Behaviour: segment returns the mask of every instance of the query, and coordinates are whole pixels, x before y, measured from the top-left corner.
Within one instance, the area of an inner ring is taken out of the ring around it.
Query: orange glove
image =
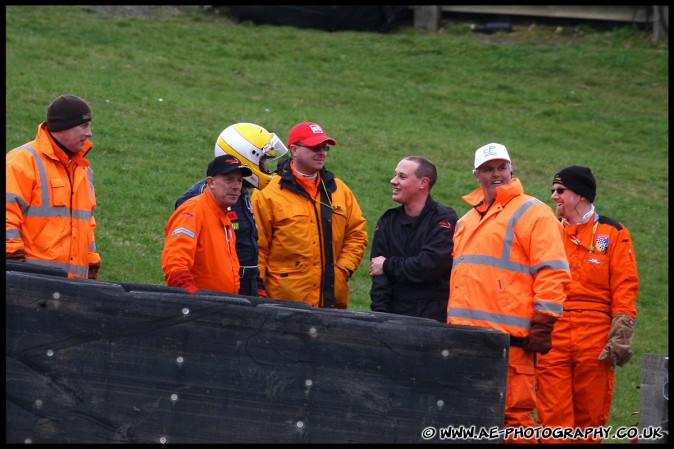
[[[25,262],[26,261],[25,254],[23,249],[20,249],[13,253],[6,253],[6,260],[12,260],[21,262]]]
[[[524,339],[523,344],[523,349],[530,352],[535,352],[543,354],[547,354],[552,347],[552,342],[551,335],[557,318],[553,316],[535,310],[529,333]]]
[[[608,336],[608,342],[599,355],[598,360],[605,360],[610,354],[610,359],[611,371],[615,370],[616,365],[621,367],[628,363],[633,354],[631,347],[632,345],[634,319],[629,315],[624,313],[620,313],[614,316]]]
[[[97,279],[97,275],[101,265],[100,261],[99,263],[89,264],[88,279]]]
[[[259,297],[269,298],[269,297],[265,290],[261,289],[258,289],[257,292]]]
[[[178,270],[171,273],[167,281],[168,286],[176,287],[180,287],[186,289],[190,294],[194,294],[198,289],[194,283],[194,278],[192,274],[189,270]]]

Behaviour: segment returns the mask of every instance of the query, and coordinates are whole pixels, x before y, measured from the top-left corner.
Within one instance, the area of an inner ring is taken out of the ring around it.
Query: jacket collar
[[[519,178],[513,178],[509,184],[500,186],[496,188],[496,197],[494,202],[502,205],[503,206],[515,197],[524,193],[523,187]],[[462,196],[462,199],[472,206],[475,207],[483,203],[485,198],[484,193],[481,186],[472,192],[466,195]]]

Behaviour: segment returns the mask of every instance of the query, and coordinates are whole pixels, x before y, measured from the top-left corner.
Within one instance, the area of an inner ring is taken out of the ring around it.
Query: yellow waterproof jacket
[[[296,300],[305,302],[315,307],[347,308],[350,289],[348,282],[351,275],[358,268],[366,250],[368,241],[365,218],[353,193],[346,184],[324,168],[320,172],[322,182],[319,188],[317,197],[313,198],[295,182],[289,160],[284,160],[265,189],[253,191],[252,200],[256,222],[258,227],[259,269],[267,292],[271,298]]]
[[[86,142],[82,151],[73,154],[70,162],[67,154],[53,141],[46,128],[46,121],[39,125],[36,139],[6,153],[6,254],[13,254],[23,250],[27,261],[38,262],[49,267],[64,269],[69,277],[88,278],[89,264],[100,264],[101,258],[97,251],[94,235],[96,224],[94,216],[96,205],[93,171],[88,160],[84,157],[93,145],[90,141]]]
[[[509,184],[497,187],[496,199],[483,217],[473,208],[458,220],[454,238],[453,267],[451,272],[448,311],[448,323],[494,328],[510,334],[515,337],[525,337],[528,333],[535,310],[558,317],[562,314],[566,290],[571,278],[563,242],[560,235],[560,225],[551,208],[536,198],[524,194],[520,180],[516,178]],[[462,198],[474,207],[484,200],[483,189],[479,188]]]

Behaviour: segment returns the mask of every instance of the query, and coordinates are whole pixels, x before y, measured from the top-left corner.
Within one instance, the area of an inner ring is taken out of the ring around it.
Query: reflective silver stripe
[[[14,238],[21,238],[20,230],[15,228],[9,228],[11,229],[6,229],[6,240]]]
[[[534,309],[540,311],[547,311],[555,313],[561,315],[563,312],[563,308],[562,304],[557,303],[548,301],[541,300],[534,302]]]
[[[93,210],[82,210],[80,209],[72,210],[68,207],[55,207],[51,206],[51,202],[49,194],[50,189],[47,180],[47,174],[43,162],[39,156],[37,151],[30,145],[26,145],[22,147],[31,153],[35,159],[38,170],[42,194],[41,202],[43,206],[30,206],[26,205],[22,210],[25,216],[38,217],[71,217],[75,219],[88,221],[93,215]],[[90,189],[93,189],[93,174],[92,170],[88,170],[88,177],[90,184]]]
[[[25,214],[29,207],[22,197],[15,193],[7,193],[6,191],[6,203],[14,203],[18,204],[21,209],[22,214]]]
[[[38,259],[30,258],[26,258],[31,264],[44,266],[44,267],[60,269],[64,270],[70,274],[78,275],[84,277],[88,277],[89,267],[87,266],[85,267],[80,265],[70,264],[62,262],[52,261],[47,261]]]
[[[548,260],[532,266],[511,261],[511,253],[515,234],[513,228],[529,208],[541,201],[535,198],[531,198],[518,207],[509,219],[504,237],[504,244],[500,257],[484,255],[468,254],[461,255],[453,260],[453,268],[461,264],[468,263],[478,265],[483,265],[501,269],[508,271],[527,274],[533,276],[541,269],[547,267],[553,269],[569,269],[568,260]],[[483,320],[502,324],[530,328],[529,320],[506,315],[490,313],[468,309],[459,309],[452,307],[448,316]],[[563,312],[563,305],[548,301],[534,301],[534,310],[544,310],[559,314]]]
[[[30,145],[26,145],[21,148],[24,148],[32,154],[36,163],[40,180],[40,186],[44,186],[41,189],[42,195],[42,199],[41,204],[46,205],[50,205],[49,189],[44,187],[48,187],[47,173],[45,168],[43,162],[39,156],[38,152]]]
[[[453,261],[453,268],[463,263],[467,263],[490,266],[510,271],[532,275],[536,274],[541,268],[547,267],[553,269],[569,269],[567,260],[552,260],[543,262],[533,266],[511,261],[511,254],[514,237],[514,227],[527,210],[532,206],[540,201],[535,198],[531,198],[521,205],[510,218],[505,232],[503,249],[500,257],[483,255],[467,254],[462,255]]]
[[[505,325],[521,327],[521,328],[530,329],[530,319],[515,317],[515,316],[493,313],[489,313],[484,311],[464,308],[451,307],[451,312],[448,316],[493,322]]]
[[[97,247],[95,241],[92,241],[90,245],[89,250],[96,252],[97,252]]]

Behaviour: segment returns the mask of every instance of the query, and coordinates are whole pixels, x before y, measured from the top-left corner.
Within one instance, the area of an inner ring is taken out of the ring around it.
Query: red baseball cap
[[[288,146],[300,142],[308,146],[315,146],[326,142],[331,145],[336,145],[336,141],[327,135],[326,134],[320,125],[312,122],[303,122],[296,125],[290,130],[288,140]]]

